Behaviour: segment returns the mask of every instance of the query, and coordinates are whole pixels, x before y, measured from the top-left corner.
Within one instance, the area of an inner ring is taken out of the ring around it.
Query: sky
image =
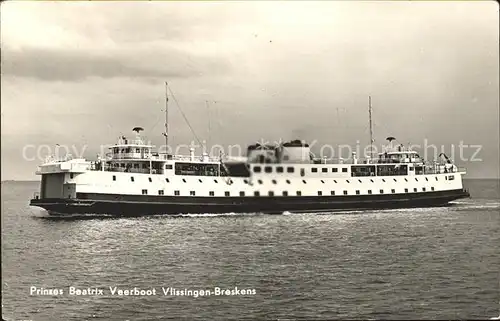
[[[213,144],[246,146],[255,142],[300,139],[316,142],[314,152],[323,144],[369,145],[368,95],[372,97],[373,131],[376,145],[384,144],[387,136],[396,136],[398,143],[442,146],[458,165],[467,168],[469,178],[499,178],[499,4],[495,1],[393,1],[383,2],[311,1],[273,2],[269,1],[189,2],[55,2],[15,1],[1,3],[1,180],[37,180],[34,172],[49,152],[57,152],[56,144],[67,147],[73,155],[94,158],[103,144],[113,144],[120,135],[133,136],[132,127],[141,126],[147,139],[158,146],[163,143],[165,92],[165,81],[176,98],[169,99],[169,136],[171,145],[189,144],[194,137],[183,117],[184,113],[198,137]],[[457,151],[460,143],[467,146],[460,157]]]

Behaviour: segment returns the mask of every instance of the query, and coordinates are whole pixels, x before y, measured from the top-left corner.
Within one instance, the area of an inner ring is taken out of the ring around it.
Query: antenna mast
[[[165,82],[165,123],[165,130],[164,134],[165,138],[165,148],[166,148],[165,152],[167,155],[168,151],[168,84],[169,83]]]
[[[210,147],[211,135],[211,127],[210,114],[210,110],[208,100],[206,100],[207,113],[208,121],[208,137],[207,148],[212,148]]]
[[[372,117],[372,111],[371,100],[371,96],[369,96],[369,117],[370,135],[370,158],[373,159],[373,141],[374,143],[373,136]]]

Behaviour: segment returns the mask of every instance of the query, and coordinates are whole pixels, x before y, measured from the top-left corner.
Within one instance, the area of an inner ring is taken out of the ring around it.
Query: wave
[[[161,215],[154,215],[160,217],[211,217],[238,216],[258,215],[261,213],[240,213],[231,212],[227,213],[189,213],[181,214]]]

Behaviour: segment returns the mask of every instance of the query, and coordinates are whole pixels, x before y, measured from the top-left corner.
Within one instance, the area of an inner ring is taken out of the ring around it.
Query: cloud
[[[104,52],[81,50],[60,50],[30,47],[17,50],[7,49],[2,52],[2,74],[6,76],[28,77],[46,81],[56,81],[60,80],[71,81],[80,81],[90,77],[111,78],[123,77],[128,78],[155,78],[164,79],[193,77],[205,73],[218,74],[227,72],[230,66],[227,60],[210,57],[202,57],[171,48],[167,51],[155,52],[154,47],[150,50],[109,50]]]

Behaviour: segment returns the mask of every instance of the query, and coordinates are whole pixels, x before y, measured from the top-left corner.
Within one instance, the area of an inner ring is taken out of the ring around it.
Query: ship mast
[[[168,84],[169,83],[165,82],[165,131],[163,134],[165,137],[165,152],[167,155],[168,151]]]
[[[208,100],[206,100],[207,113],[208,121],[208,137],[207,148],[212,148],[210,147],[211,137],[211,127],[210,114],[210,110]]]
[[[373,160],[373,141],[374,143],[373,136],[372,117],[372,111],[371,100],[371,96],[369,96],[369,117],[370,135],[370,159]]]

